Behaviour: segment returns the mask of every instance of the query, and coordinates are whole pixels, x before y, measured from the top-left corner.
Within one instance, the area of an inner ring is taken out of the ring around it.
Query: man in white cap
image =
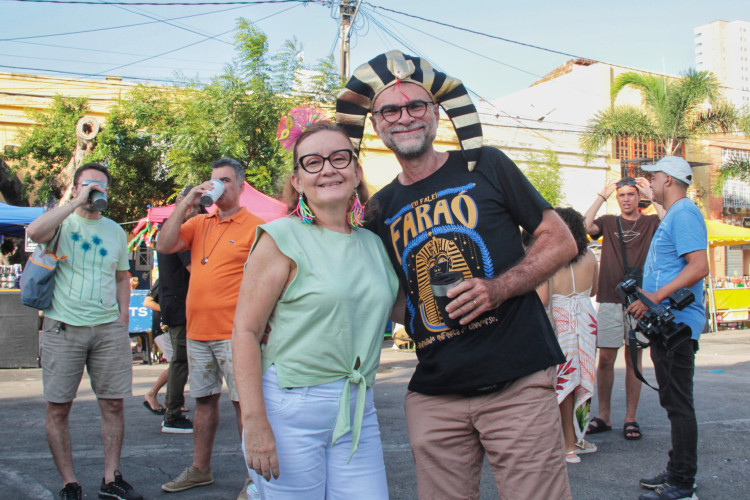
[[[664,207],[666,213],[652,240],[644,269],[643,294],[653,302],[668,304],[668,297],[682,287],[690,288],[696,300],[682,311],[672,310],[676,322],[688,325],[692,333],[691,339],[669,349],[660,341],[652,342],[650,351],[659,388],[660,403],[667,413],[671,426],[671,448],[666,470],[655,477],[640,479],[641,486],[654,490],[640,496],[640,500],[665,500],[694,499],[694,481],[697,470],[697,426],[693,398],[694,353],[698,350],[698,340],[705,324],[705,312],[702,300],[703,279],[709,272],[706,250],[708,245],[706,226],[701,212],[685,194],[692,181],[691,167],[683,158],[668,156],[649,166],[643,166],[643,170],[653,172],[651,182],[654,201]],[[648,308],[642,301],[636,301],[626,311],[640,319]]]
[[[555,390],[557,366],[565,361],[535,288],[576,255],[575,242],[565,224],[508,157],[496,148],[484,147],[477,112],[460,81],[434,69],[427,61],[392,50],[357,68],[337,102],[337,116],[358,149],[368,113],[380,139],[393,151],[403,171],[368,202],[368,226],[382,238],[406,295],[406,330],[415,342],[419,363],[409,385],[405,406],[409,437],[416,465],[418,495],[421,500],[453,498],[478,499],[483,457],[487,456],[503,499],[571,499]],[[452,121],[463,151],[438,152],[433,148],[441,105]],[[433,280],[449,273],[464,280],[446,293],[450,302],[443,310],[433,294]],[[535,236],[535,243],[524,252],[519,226]]]

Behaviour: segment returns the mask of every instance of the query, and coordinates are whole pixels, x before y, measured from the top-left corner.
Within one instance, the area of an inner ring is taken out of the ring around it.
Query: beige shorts
[[[132,395],[132,355],[127,325],[118,320],[105,324],[92,327],[83,327],[68,325],[45,317],[41,342],[41,351],[44,400],[53,403],[66,403],[74,400],[85,368],[88,373],[92,389],[98,399],[123,399]]]
[[[629,315],[625,314],[623,305],[616,303],[600,303],[598,311],[597,320],[598,331],[597,334],[597,347],[602,348],[619,348],[625,345],[625,340],[630,329],[635,326],[634,320]]]
[[[198,398],[222,393],[222,379],[226,381],[231,401],[239,401],[234,379],[231,340],[202,341],[187,339],[187,349],[191,396]]]
[[[158,346],[167,362],[171,362],[173,355],[173,350],[172,346],[171,337],[168,332],[160,335],[154,338],[154,343]]]

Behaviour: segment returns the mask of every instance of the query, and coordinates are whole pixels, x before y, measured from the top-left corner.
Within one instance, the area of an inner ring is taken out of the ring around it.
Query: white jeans
[[[271,366],[263,376],[263,391],[267,414],[275,436],[280,472],[279,478],[268,481],[250,469],[249,474],[257,486],[264,500],[288,499],[293,500],[306,499],[347,500],[366,499],[370,500],[389,499],[382,448],[372,388],[367,389],[364,416],[358,449],[347,464],[351,447],[351,432],[344,435],[331,448],[331,440],[338,412],[340,397],[345,379],[317,386],[286,389],[279,387],[275,367]],[[354,416],[357,393],[357,385],[351,385],[350,414]],[[243,437],[243,457],[246,455]]]

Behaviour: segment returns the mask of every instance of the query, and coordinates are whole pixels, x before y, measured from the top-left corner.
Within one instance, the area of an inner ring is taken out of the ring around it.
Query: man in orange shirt
[[[156,245],[157,251],[169,254],[191,249],[191,274],[186,303],[187,323],[187,347],[191,393],[196,399],[194,418],[194,448],[193,463],[175,479],[161,486],[163,491],[176,492],[214,483],[210,465],[213,444],[219,421],[219,400],[222,388],[222,377],[226,382],[234,405],[241,436],[240,409],[233,376],[231,342],[234,315],[244,265],[255,237],[256,226],[264,222],[239,205],[239,200],[245,176],[244,169],[236,160],[224,158],[213,162],[211,179],[222,181],[225,192],[215,201],[217,209],[210,214],[199,215],[183,223],[185,212],[199,203],[201,196],[215,188],[211,180],[193,188],[177,206],[162,228]]]

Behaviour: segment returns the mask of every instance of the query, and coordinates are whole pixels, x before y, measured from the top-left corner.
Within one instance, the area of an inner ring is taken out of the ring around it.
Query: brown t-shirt
[[[598,287],[597,302],[602,303],[623,303],[616,292],[616,287],[622,280],[624,276],[624,270],[622,252],[617,224],[617,215],[605,215],[594,220],[594,224],[601,230],[598,234],[590,234],[594,240],[603,235]],[[652,238],[660,222],[658,215],[640,215],[635,222],[620,218],[627,255],[629,268],[640,267],[644,265]]]

